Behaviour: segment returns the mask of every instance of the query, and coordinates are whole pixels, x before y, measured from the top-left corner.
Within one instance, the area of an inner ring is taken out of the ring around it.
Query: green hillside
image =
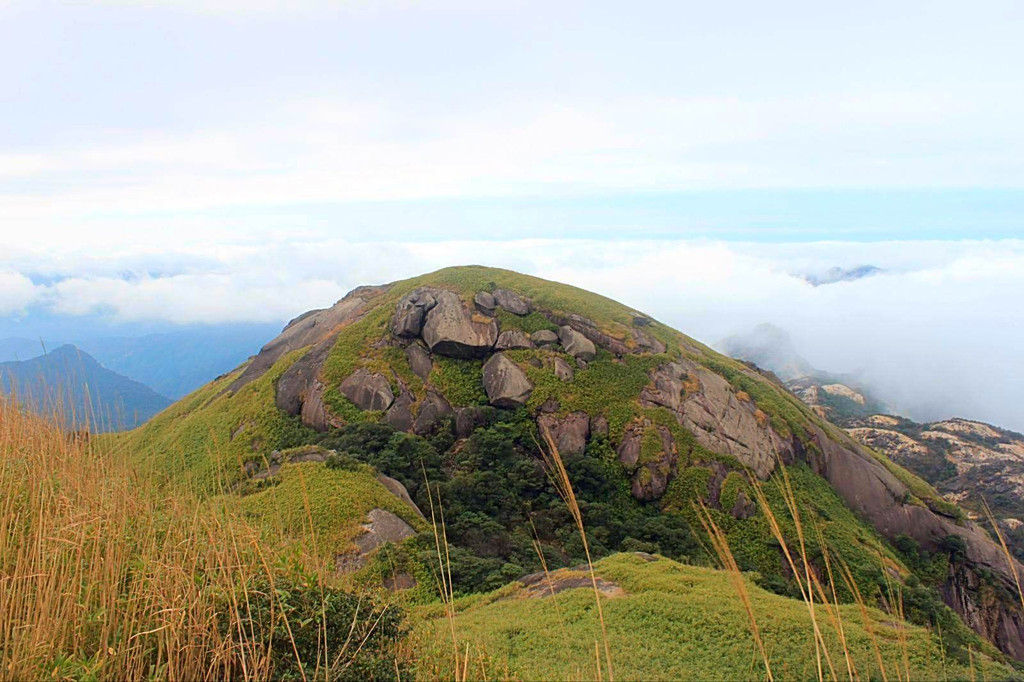
[[[411,506],[388,493],[377,474],[395,479],[429,520],[432,506],[443,513],[455,594],[487,593],[532,572],[580,564],[586,557],[566,506],[552,485],[538,444],[544,427],[557,443],[581,507],[594,556],[642,550],[693,566],[718,566],[695,507],[701,503],[724,534],[741,570],[755,572],[758,586],[789,598],[800,592],[754,489],[762,489],[789,546],[805,545],[809,566],[826,583],[826,562],[847,568],[867,603],[879,603],[895,582],[906,584],[909,620],[941,631],[947,652],[958,660],[980,648],[998,656],[987,639],[1011,656],[1024,657],[1024,646],[1012,628],[1022,620],[1009,569],[996,546],[922,480],[850,439],[773,380],[626,306],[577,288],[503,270],[463,266],[383,286],[356,289],[334,307],[298,317],[249,364],[188,396],[144,426],[114,441],[138,463],[172,485],[184,484],[275,525],[303,543],[314,536],[326,561],[351,550],[367,512],[378,507],[395,513],[420,533],[401,542],[386,559],[420,580],[410,599],[431,599],[437,562],[434,534]],[[974,603],[988,615],[969,630],[941,600],[952,585],[971,585],[954,603]],[[315,446],[322,455],[314,462],[280,465],[291,449]],[[780,467],[786,467],[799,512],[794,519],[780,487]],[[846,584],[837,580],[832,587],[841,602],[855,598]],[[373,558],[357,580],[381,575],[381,563]]]
[[[680,564],[667,559],[618,554],[598,562],[594,568],[608,594],[602,600],[615,678],[632,680],[731,679],[764,679],[765,667],[752,638],[747,614],[725,572]],[[558,679],[597,679],[594,644],[603,638],[594,613],[594,591],[588,586],[560,591],[563,581],[587,579],[583,572],[552,575],[531,588],[515,584],[494,592],[456,601],[454,624],[457,640],[468,655],[470,675],[475,678]],[[842,606],[833,622],[820,605],[818,613],[829,653],[821,655],[826,677],[831,677],[829,667],[842,678],[850,675],[839,633],[839,623],[855,676],[864,679],[977,679],[1012,679],[1014,671],[979,655],[973,670],[948,656],[926,629],[894,623],[882,610]],[[812,622],[803,602],[770,594],[745,577],[760,634],[770,645],[769,665],[776,679],[814,679],[818,676]],[[451,625],[440,606],[421,607],[414,615],[413,645],[422,653],[417,666],[422,679],[452,677]]]

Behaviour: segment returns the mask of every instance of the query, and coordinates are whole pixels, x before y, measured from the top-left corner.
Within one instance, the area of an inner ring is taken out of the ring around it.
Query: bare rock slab
[[[533,385],[523,370],[501,353],[495,353],[483,367],[483,380],[485,391],[491,404],[497,407],[514,408],[525,405],[533,390]]]

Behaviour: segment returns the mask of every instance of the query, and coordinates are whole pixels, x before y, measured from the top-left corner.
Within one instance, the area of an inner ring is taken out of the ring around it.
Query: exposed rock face
[[[1001,601],[981,606],[971,595],[970,584],[977,576],[977,568],[994,575],[1012,595],[1016,593],[1016,586],[1005,556],[980,528],[969,522],[964,526],[925,507],[904,502],[911,492],[878,461],[852,440],[837,442],[815,426],[813,439],[818,448],[803,453],[815,471],[829,482],[848,506],[870,522],[883,536],[892,542],[898,535],[908,535],[930,552],[939,551],[943,540],[949,535],[959,535],[966,542],[966,563],[947,582],[944,592],[945,600],[980,634],[989,638],[1003,651],[1019,659],[1024,659],[1024,634],[1021,611],[1014,605]],[[1024,576],[1024,567],[1017,563],[1017,573]],[[975,612],[985,614],[982,619],[971,615]]]
[[[493,292],[493,298],[496,303],[509,312],[520,316],[527,315],[532,311],[532,306],[529,300],[512,291],[505,289],[498,289]]]
[[[567,325],[560,327],[558,334],[559,340],[566,352],[575,357],[582,360],[587,361],[593,360],[596,355],[596,348],[593,342],[581,333]]]
[[[666,352],[666,348],[665,344],[647,332],[641,329],[634,329],[632,333],[637,345],[637,350],[644,352],[648,352],[657,354]]]
[[[491,404],[497,407],[514,408],[524,405],[527,401],[533,389],[533,385],[523,371],[501,353],[495,353],[483,367],[483,382],[486,393]]]
[[[329,338],[333,339],[341,328],[362,316],[368,302],[389,288],[390,287],[359,287],[350,292],[332,307],[327,309],[311,311],[289,322],[280,335],[265,345],[256,357],[228,389],[233,392],[264,374],[284,355],[290,352],[307,346],[320,344]]]
[[[319,431],[325,431],[330,426],[336,425],[333,419],[328,413],[323,401],[323,384],[317,377],[317,373],[334,343],[334,335],[330,335],[322,341],[285,371],[278,380],[275,397],[275,402],[278,408],[291,415],[299,415],[302,423]]]
[[[987,588],[976,572],[962,565],[953,565],[942,591],[943,600],[976,632],[995,644],[1002,651],[1009,654],[1018,660],[1024,659],[1024,616],[1018,611],[1006,607],[1004,603],[983,596]]]
[[[575,455],[582,454],[585,450],[590,430],[590,421],[586,412],[575,412],[561,419],[548,415],[543,415],[538,418],[538,424],[542,430],[547,429],[556,445],[561,455]]]
[[[409,345],[406,349],[406,355],[413,373],[423,380],[427,380],[433,368],[433,364],[428,351],[417,342]]]
[[[531,335],[532,342],[539,346],[551,345],[558,342],[559,338],[558,335],[551,331],[546,329],[544,330],[538,330]]]
[[[617,451],[619,460],[628,472],[633,472],[638,464],[641,451],[642,439],[643,436],[642,431],[629,430],[624,434]]]
[[[414,433],[422,435],[431,432],[437,423],[454,412],[449,402],[439,393],[432,391],[428,391],[420,406],[413,428]]]
[[[489,314],[492,314],[496,306],[496,302],[494,296],[487,292],[478,292],[474,298],[474,303],[481,309],[485,311]]]
[[[565,360],[560,357],[556,357],[552,359],[552,366],[554,373],[558,379],[564,382],[567,381],[571,381],[574,377],[574,372],[572,368]]]
[[[367,515],[362,534],[357,537],[354,542],[357,548],[357,554],[340,555],[336,560],[337,569],[341,572],[352,572],[362,567],[371,553],[383,545],[389,543],[394,543],[415,536],[416,532],[410,525],[391,512],[378,508],[370,511]]]
[[[601,331],[593,321],[580,315],[572,314],[567,317],[555,315],[548,315],[549,319],[561,326],[567,326],[580,334],[596,346],[603,348],[620,357],[634,351],[623,341]]]
[[[641,403],[648,406],[663,406],[675,412],[678,422],[692,432],[701,445],[713,451],[733,455],[756,473],[761,478],[766,478],[774,468],[777,457],[790,458],[793,452],[792,442],[779,436],[771,427],[767,416],[748,398],[744,399],[724,378],[688,360],[682,360],[659,367],[652,375],[652,382],[641,395]],[[688,382],[693,390],[685,391]]]
[[[363,411],[383,411],[388,409],[394,401],[394,396],[388,379],[380,374],[372,374],[364,368],[360,368],[342,382],[339,390],[353,403]]]
[[[414,401],[412,394],[407,391],[403,391],[394,401],[386,415],[386,420],[389,425],[400,431],[407,432],[411,430],[413,426],[413,419],[411,408]]]
[[[399,481],[381,473],[377,473],[376,478],[387,490],[410,506],[420,518],[425,518],[422,512],[412,499],[404,485]]]
[[[597,436],[607,437],[609,434],[609,424],[607,418],[603,415],[594,415],[590,421],[590,430],[592,435],[596,437]]]
[[[507,330],[500,333],[495,346],[496,350],[530,349],[535,347],[533,342],[527,337],[525,333],[519,330]]]
[[[392,331],[397,336],[404,338],[414,338],[419,336],[422,332],[427,313],[437,305],[437,300],[432,290],[426,289],[418,289],[404,296],[397,305],[391,324]]]
[[[428,311],[422,331],[423,338],[432,352],[458,358],[482,357],[492,350],[497,340],[498,332],[497,323],[494,319],[472,314],[466,309],[458,295],[448,291],[438,291],[435,296],[437,304]]]

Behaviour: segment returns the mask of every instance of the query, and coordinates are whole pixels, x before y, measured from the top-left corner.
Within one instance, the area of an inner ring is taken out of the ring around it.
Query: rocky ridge
[[[985,618],[971,618],[970,613],[980,611],[970,581],[980,568],[1008,585],[1012,577],[997,547],[981,530],[923,499],[898,475],[852,437],[809,414],[783,419],[773,402],[789,394],[770,377],[743,365],[729,366],[727,377],[712,352],[638,314],[610,323],[539,303],[528,292],[505,286],[467,291],[427,284],[396,291],[395,285],[356,289],[334,307],[298,318],[249,365],[233,386],[236,391],[293,349],[308,348],[279,378],[275,391],[277,407],[322,431],[356,416],[383,420],[398,429],[422,435],[446,427],[463,439],[486,420],[486,409],[526,409],[567,455],[585,452],[594,438],[609,439],[635,499],[657,505],[684,471],[698,465],[708,470],[710,491],[719,490],[730,468],[716,458],[738,463],[742,471],[765,480],[780,463],[804,462],[831,485],[844,502],[890,541],[906,534],[927,549],[937,550],[950,534],[965,541],[967,564],[948,581],[947,600],[976,629],[1012,655],[1024,658],[1024,630],[1019,607],[1004,603],[984,606]],[[647,362],[646,381],[635,393],[631,418],[598,410],[574,409],[551,386],[561,384],[571,398],[597,369],[631,366],[633,360]],[[344,365],[334,361],[339,333],[378,311],[381,322],[363,355]],[[451,363],[478,372],[475,389],[483,400],[467,403],[446,390]],[[753,514],[749,498],[738,496],[728,511],[738,519]],[[748,392],[747,386],[764,392],[766,402]],[[376,360],[383,357],[399,358],[403,366]],[[827,393],[849,397],[833,387]]]

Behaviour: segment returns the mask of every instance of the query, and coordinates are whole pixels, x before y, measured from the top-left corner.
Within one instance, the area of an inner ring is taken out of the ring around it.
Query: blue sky
[[[832,371],[864,370],[915,404],[1024,427],[1016,396],[1024,375],[1018,340],[1024,336],[1024,40],[1024,4],[1014,0],[826,3],[805,1],[641,2],[410,1],[228,0],[0,0],[0,310],[5,325],[33,337],[33,324],[140,326],[284,321],[310,308],[327,306],[356,284],[385,282],[447,265],[484,262],[578,284],[632,304],[707,342],[766,321],[788,328],[811,360]],[[803,275],[870,263],[886,272],[859,282],[812,288]]]

